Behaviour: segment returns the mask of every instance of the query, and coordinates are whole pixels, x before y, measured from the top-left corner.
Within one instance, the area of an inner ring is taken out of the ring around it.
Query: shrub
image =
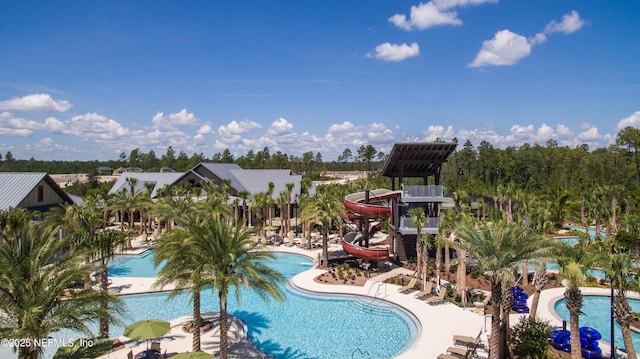
[[[549,343],[548,338],[552,335],[552,330],[548,322],[535,318],[521,317],[519,322],[514,326],[509,340],[514,347],[515,352],[523,358],[542,359],[550,358],[549,349]]]

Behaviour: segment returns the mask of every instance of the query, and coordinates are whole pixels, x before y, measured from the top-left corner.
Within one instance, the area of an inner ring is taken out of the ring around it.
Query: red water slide
[[[360,192],[348,195],[345,197],[343,202],[350,215],[351,219],[366,217],[372,219],[381,219],[388,218],[391,214],[391,206],[383,203],[386,200],[399,197],[403,193],[400,191],[393,191],[385,189],[379,189],[366,192]],[[370,260],[383,260],[388,258],[389,254],[389,249],[385,247],[381,248],[376,247],[372,248],[363,247],[355,244],[361,240],[362,234],[357,232],[347,234],[343,239],[342,244],[343,249],[349,254],[361,259]]]

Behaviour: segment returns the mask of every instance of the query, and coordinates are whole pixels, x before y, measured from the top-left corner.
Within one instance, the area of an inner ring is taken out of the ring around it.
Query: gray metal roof
[[[202,171],[199,171],[199,167],[201,166],[205,168],[216,176],[222,180],[227,180],[227,179],[231,181],[231,187],[240,192],[246,190],[251,191],[245,187],[232,172],[234,170],[243,170],[241,167],[234,163],[208,163],[202,162],[191,170],[206,178],[210,177]]]
[[[237,169],[233,170],[229,170],[230,174],[238,180],[246,190],[252,194],[268,191],[268,186],[269,182],[273,182],[274,188],[272,196],[275,201],[281,192],[286,191],[286,183],[293,183],[294,187],[292,191],[292,201],[296,194],[297,195],[301,193],[301,185],[302,175],[292,175],[290,169],[251,169],[247,170],[241,169]]]
[[[0,210],[5,210],[11,207],[17,208],[23,200],[29,195],[40,182],[44,180],[62,199],[69,203],[73,203],[73,201],[58,185],[47,173],[41,172],[0,172]]]
[[[121,175],[109,191],[108,194],[116,193],[124,188],[128,190],[129,186],[126,179],[130,177],[138,179],[138,182],[134,188],[134,192],[146,191],[145,184],[148,183],[153,184],[153,189],[151,193],[151,198],[155,198],[157,190],[168,184],[171,185],[181,177],[184,173],[182,172],[167,173],[153,172],[146,172],[140,173],[126,172]]]

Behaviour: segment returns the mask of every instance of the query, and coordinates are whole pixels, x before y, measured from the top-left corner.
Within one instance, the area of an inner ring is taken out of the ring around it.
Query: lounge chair
[[[479,344],[481,335],[482,334],[482,330],[481,329],[476,338],[470,336],[458,335],[454,335],[453,338],[454,344],[458,343],[467,346],[467,348],[475,348]]]
[[[160,344],[160,342],[152,342],[151,344],[151,348],[149,349],[153,350],[157,350],[159,353],[161,349]]]
[[[405,295],[408,291],[412,290],[417,282],[417,279],[415,278],[411,278],[408,284],[399,288],[398,291],[401,293],[405,293]]]
[[[471,349],[452,346],[447,349],[447,354],[452,354],[452,356],[457,356],[463,358],[468,358],[475,348]]]
[[[427,296],[431,294],[432,292],[433,287],[433,283],[429,281],[429,283],[428,281],[424,290],[420,292],[415,294],[414,297],[417,299],[422,299]]]
[[[439,359],[459,359],[461,358],[448,354],[441,354],[436,358]]]
[[[439,294],[436,296],[429,297],[424,301],[427,303],[431,305],[435,304],[439,304],[445,302],[446,290],[445,288],[441,288]]]

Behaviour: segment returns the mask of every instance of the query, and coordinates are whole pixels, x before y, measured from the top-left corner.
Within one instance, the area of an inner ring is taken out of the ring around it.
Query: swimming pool
[[[386,302],[358,296],[312,294],[295,289],[287,285],[285,289],[286,302],[264,302],[254,292],[242,290],[242,306],[237,302],[234,295],[230,293],[228,309],[231,314],[240,318],[247,324],[249,337],[256,346],[274,358],[349,358],[356,351],[368,352],[371,358],[392,358],[406,349],[416,340],[418,333],[417,325],[410,315],[396,306]],[[168,293],[122,296],[127,309],[123,320],[126,325],[142,319],[157,318],[167,320],[192,314],[192,306],[186,293],[167,301]],[[301,255],[276,253],[276,261],[271,265],[288,279],[312,267],[312,260]],[[150,269],[132,268],[148,266],[153,267],[153,253],[148,253],[143,256],[128,258],[126,266],[118,264],[118,268],[128,268],[129,273],[145,273]],[[201,293],[202,312],[219,311],[217,294],[208,290]],[[113,326],[110,333],[112,337],[121,335],[124,328]]]
[[[605,296],[584,295],[583,298],[583,304],[582,311],[585,315],[581,315],[579,319],[580,326],[586,326],[596,328],[602,335],[602,339],[610,344],[610,296]],[[569,313],[566,307],[565,300],[561,299],[554,304],[554,309],[561,318],[569,323]],[[616,321],[615,326],[615,334],[614,332],[616,346],[620,347],[624,347],[621,330],[619,325]],[[636,312],[640,312],[640,300],[628,299],[632,311]],[[635,348],[640,348],[640,333],[632,332],[632,336]]]
[[[154,250],[150,250],[138,255],[116,255],[109,263],[109,276],[114,277],[141,277],[152,278],[156,275],[156,270],[154,267]]]

